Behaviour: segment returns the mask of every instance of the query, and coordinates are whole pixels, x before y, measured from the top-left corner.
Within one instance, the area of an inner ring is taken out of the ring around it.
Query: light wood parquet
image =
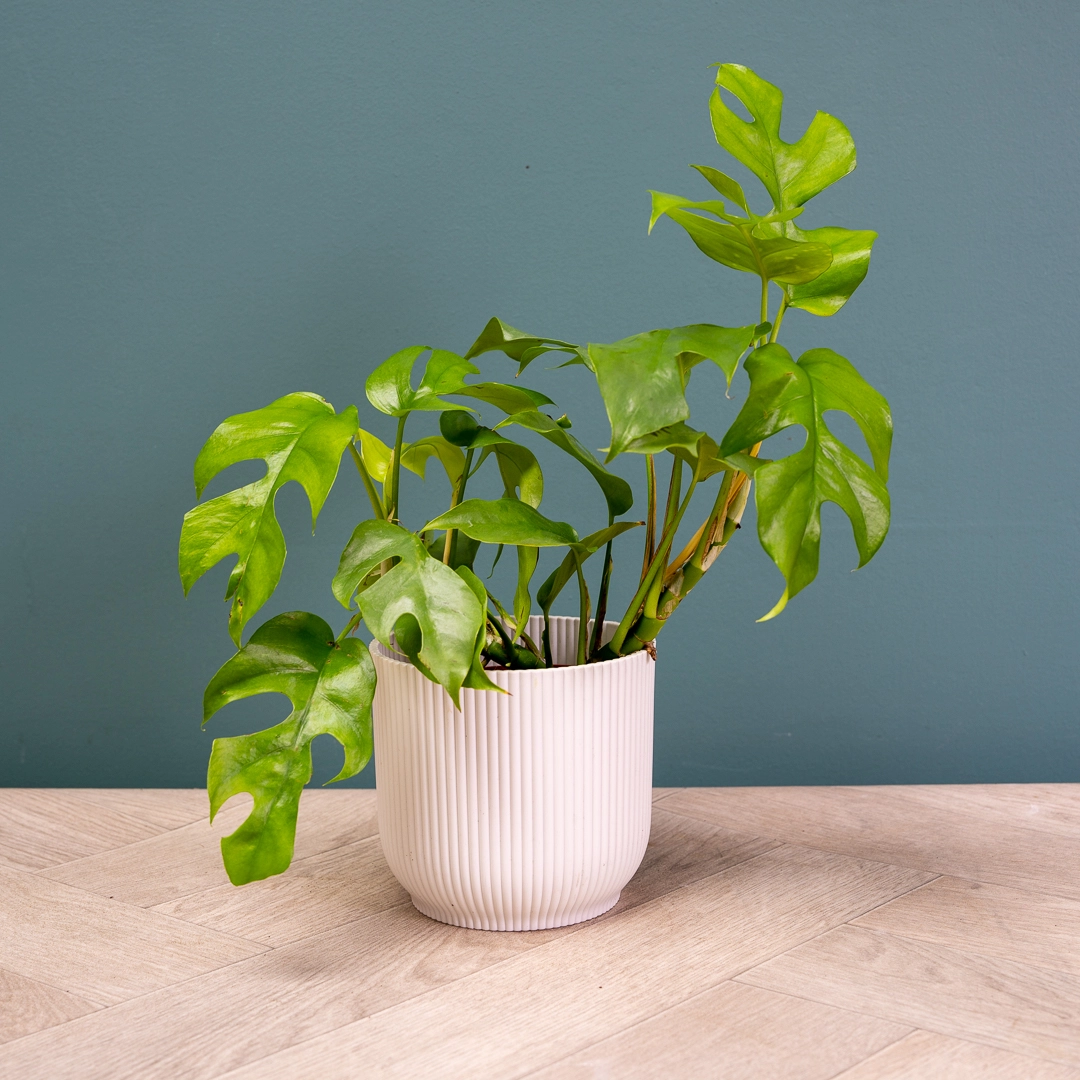
[[[489,933],[442,926],[417,913],[387,868],[378,842],[375,792],[312,790],[303,795],[294,866],[278,878],[235,889],[221,867],[217,843],[248,811],[239,799],[208,825],[205,792],[0,789],[0,1080],[203,1078],[526,1078],[553,1080],[714,1077],[726,1080],[991,1080],[1080,1080],[1080,785],[973,785],[960,787],[656,789],[652,840],[642,867],[613,911],[584,925],[534,933]]]

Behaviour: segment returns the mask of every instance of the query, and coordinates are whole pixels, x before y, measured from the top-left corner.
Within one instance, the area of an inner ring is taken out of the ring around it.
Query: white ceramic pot
[[[486,930],[527,930],[563,926],[595,917],[612,907],[643,859],[651,827],[654,661],[643,651],[614,661],[533,671],[496,671],[489,674],[510,695],[463,689],[459,712],[443,689],[376,642],[371,649],[379,678],[373,707],[379,833],[388,864],[422,913],[445,923]],[[557,665],[574,662],[578,619],[552,618],[552,654]],[[538,642],[542,622],[534,616],[528,630]]]

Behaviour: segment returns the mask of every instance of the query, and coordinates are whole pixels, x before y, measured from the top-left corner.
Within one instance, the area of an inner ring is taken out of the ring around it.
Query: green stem
[[[354,443],[350,443],[349,448],[358,471],[362,479],[376,517],[381,520],[386,520],[386,512],[384,507],[361,455],[358,451]]]
[[[358,611],[350,619],[344,630],[338,636],[335,640],[335,644],[340,644],[360,623],[362,616]]]
[[[655,553],[656,486],[654,455],[646,455],[647,493],[648,503],[643,561],[640,581],[644,579]]]
[[[575,553],[575,568],[579,585],[580,608],[579,613],[579,626],[576,663],[580,665],[586,664],[587,651],[588,629],[590,610],[590,600],[586,581],[582,569],[582,561],[580,556]]]
[[[399,496],[400,464],[403,442],[403,436],[407,414],[399,417],[391,466],[391,490],[387,508],[387,520],[396,523],[400,522],[399,513]]]
[[[465,465],[460,478],[454,489],[451,502],[450,509],[455,508],[462,500],[469,475],[469,470],[475,450],[470,447],[466,455]],[[444,564],[449,565],[452,557],[456,535],[456,530],[448,529],[445,535],[444,551],[442,560]]]
[[[590,655],[597,653],[601,647],[611,577],[613,569],[612,544],[610,540],[606,546],[604,566],[597,603],[595,620],[590,651]],[[609,525],[613,516],[609,514]]]
[[[769,340],[770,343],[776,343],[782,321],[788,307],[788,299],[786,290],[782,297],[781,301]]]

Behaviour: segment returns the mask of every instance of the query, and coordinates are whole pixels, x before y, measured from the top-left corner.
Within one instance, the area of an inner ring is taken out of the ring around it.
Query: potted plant
[[[196,506],[185,516],[178,560],[185,590],[223,557],[238,556],[227,586],[230,633],[238,649],[205,689],[204,722],[231,700],[263,692],[283,692],[294,706],[287,719],[265,732],[215,740],[207,775],[212,814],[240,791],[255,796],[251,815],[222,845],[225,867],[236,885],[282,872],[290,863],[300,793],[311,776],[310,740],[328,732],[344,746],[343,780],[377,756],[380,833],[390,866],[425,914],[461,925],[497,929],[533,929],[588,919],[611,907],[642,859],[650,826],[653,667],[656,638],[735,533],[753,487],[760,543],[784,576],[783,594],[764,619],[775,617],[817,574],[821,504],[834,501],[850,518],[862,566],[881,546],[890,521],[886,479],[892,425],[887,403],[843,356],[819,347],[794,360],[778,340],[790,308],[829,317],[843,306],[866,275],[875,232],[798,225],[806,202],[856,167],[854,143],[842,122],[820,111],[796,144],[779,138],[782,93],[746,67],[719,65],[710,107],[716,141],[761,181],[773,205],[758,216],[737,181],[709,165],[692,166],[715,192],[701,201],[653,191],[651,222],[670,217],[711,260],[761,279],[761,307],[734,327],[704,324],[653,330],[613,343],[584,345],[523,333],[493,318],[465,354],[410,346],[381,363],[365,382],[369,404],[396,421],[393,446],[360,427],[355,405],[338,412],[314,393],[295,393],[219,425],[194,464],[197,494],[225,467],[241,460],[264,459],[264,478]],[[347,453],[372,507],[343,550],[331,590],[350,615],[339,632],[311,612],[278,614],[243,640],[245,626],[274,593],[287,551],[273,510],[277,490],[292,480],[302,484],[316,519]],[[593,372],[612,428],[603,463],[578,441],[550,398],[515,382],[482,381],[473,359],[494,351],[518,363],[518,375],[547,352]],[[565,467],[589,470],[607,507],[608,527],[586,535],[541,513],[545,477],[532,447],[545,442],[561,453]],[[691,418],[690,380],[708,360],[729,386],[741,361],[750,380],[747,398],[723,435],[710,435],[716,417]],[[400,500],[402,469],[423,474],[435,462],[450,481],[448,509],[428,522],[415,520]],[[518,570],[513,598],[495,597],[473,570],[482,549],[513,550]],[[865,436],[870,464],[839,441],[824,422],[829,409],[850,414]],[[638,584],[619,618],[606,618],[616,550]],[[633,519],[631,486],[608,466],[636,454],[645,478],[645,514]],[[795,424],[807,431],[803,449],[776,461],[759,455],[763,441]],[[504,494],[494,501],[470,497],[468,484],[484,468],[498,470]],[[552,606],[565,588],[576,592],[577,617],[553,617]],[[533,595],[534,577],[545,549],[554,549],[554,566]],[[727,106],[722,90],[739,99],[753,119],[744,121]],[[353,634],[363,624],[374,638],[371,649]]]

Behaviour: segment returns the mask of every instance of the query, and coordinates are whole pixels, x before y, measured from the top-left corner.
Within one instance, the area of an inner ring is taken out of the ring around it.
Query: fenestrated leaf
[[[780,130],[783,95],[779,89],[742,65],[724,64],[719,66],[716,79],[717,88],[709,99],[713,130],[719,144],[758,176],[769,193],[776,208],[781,210],[798,207],[856,167],[855,147],[849,131],[841,121],[826,113],[818,112],[801,138],[792,145],[780,139]],[[720,93],[721,87],[730,92],[742,102],[753,119],[748,123],[729,110]]]
[[[537,602],[547,616],[555,600],[563,588],[576,574],[577,558],[583,562],[592,554],[604,547],[610,541],[628,530],[641,526],[644,522],[633,522],[625,521],[616,523],[606,528],[590,534],[574,545],[562,562],[543,583],[537,592]]]
[[[752,386],[745,405],[721,444],[721,455],[741,451],[795,424],[807,430],[806,446],[791,456],[762,465],[754,473],[759,536],[763,547],[784,575],[787,585],[778,603],[764,618],[770,618],[782,611],[788,600],[813,580],[818,570],[821,504],[834,501],[850,517],[861,567],[877,552],[889,528],[889,497],[885,484],[893,429],[886,400],[863,379],[848,360],[825,348],[808,351],[795,363],[785,349],[774,344],[757,349],[745,362]],[[863,433],[876,465],[873,469],[834,436],[825,424],[824,415],[829,409],[842,411],[853,417]]]
[[[548,519],[526,503],[516,499],[503,498],[496,500],[468,499],[427,523],[423,531],[438,529],[456,529],[484,543],[545,547],[569,545],[578,542],[577,533],[569,524]]]
[[[462,386],[465,374],[476,374],[479,370],[465,358],[446,350],[433,350],[427,362],[419,387],[414,391],[411,384],[411,372],[418,358],[428,350],[428,346],[413,346],[397,352],[377,367],[368,378],[365,385],[367,397],[373,406],[388,415],[399,417],[411,411],[437,411],[466,408],[461,405],[444,401],[439,395],[453,392]]]
[[[335,645],[333,631],[321,618],[303,611],[280,615],[257,628],[246,645],[215,674],[204,694],[204,723],[226,703],[260,693],[278,692],[289,698],[293,708],[285,722],[255,734],[215,740],[207,775],[212,817],[231,796],[247,791],[255,798],[253,810],[238,830],[220,841],[224,862],[231,881],[238,885],[283,872],[292,860],[299,797],[312,772],[310,741],[319,734],[330,734],[343,746],[346,761],[334,781],[354,775],[366,765],[372,753],[371,707],[377,678],[366,645],[351,637]]]
[[[312,509],[312,527],[337,475],[340,457],[357,431],[357,414],[354,405],[337,414],[328,402],[312,393],[293,393],[262,409],[230,417],[215,430],[197,457],[194,473],[197,493],[200,497],[207,483],[226,467],[244,460],[263,459],[268,467],[262,479],[197,506],[185,515],[179,546],[179,570],[185,592],[209,569],[230,553],[239,556],[229,578],[226,599],[232,599],[229,622],[230,636],[239,645],[245,624],[272,594],[280,578],[286,554],[285,541],[275,516],[276,492],[293,479],[303,486]]]
[[[801,230],[792,225],[787,227],[797,238],[828,245],[832,252],[832,264],[820,276],[805,284],[789,285],[786,290],[789,306],[800,308],[820,316],[828,316],[836,313],[846,302],[864,279],[868,270],[873,245],[878,233],[868,230],[849,230],[832,226],[811,230]]]
[[[550,351],[573,352],[577,347],[573,344],[556,339],[550,339],[528,334],[517,329],[497,318],[493,317],[486,325],[480,335],[467,352],[464,358],[469,359],[490,351],[501,351],[519,364],[518,375],[536,357]]]
[[[536,410],[513,414],[497,426],[501,427],[511,424],[516,424],[537,433],[575,458],[591,473],[604,494],[611,516],[617,516],[626,512],[633,504],[633,494],[629,484],[622,478],[608,471],[580,442],[555,420]]]
[[[359,523],[343,553],[332,586],[335,597],[348,608],[359,585],[383,561],[397,557],[399,561],[355,598],[367,626],[379,641],[391,648],[397,623],[405,616],[413,617],[423,642],[414,651],[419,669],[445,687],[456,705],[460,688],[471,667],[475,642],[484,620],[484,612],[468,585],[453,569],[432,557],[415,534],[388,522],[374,519]]]
[[[607,460],[629,449],[642,437],[685,421],[690,411],[685,396],[686,377],[691,367],[703,358],[712,359],[724,371],[729,383],[739,359],[757,332],[756,326],[728,328],[704,324],[645,332],[609,345],[589,344],[589,352],[612,430]]]

